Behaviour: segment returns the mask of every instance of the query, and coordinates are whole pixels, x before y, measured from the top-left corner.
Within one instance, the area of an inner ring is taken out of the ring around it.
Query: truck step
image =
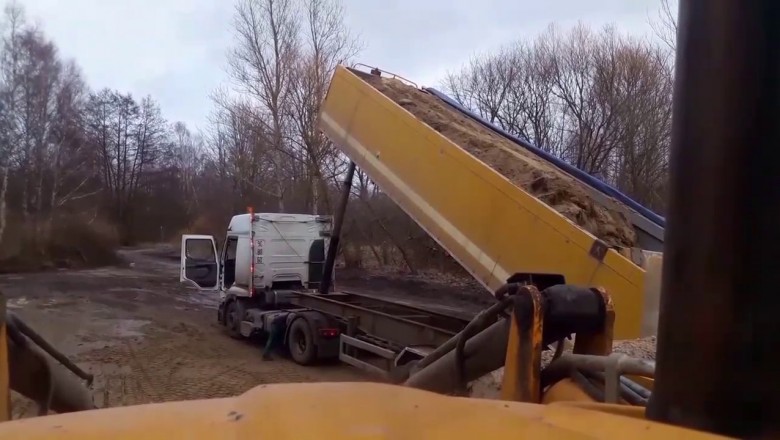
[[[383,378],[387,378],[395,357],[396,353],[393,351],[353,337],[342,334],[340,338],[339,360],[343,362],[363,370],[377,375]],[[369,362],[358,357],[360,352],[381,358],[378,362]]]

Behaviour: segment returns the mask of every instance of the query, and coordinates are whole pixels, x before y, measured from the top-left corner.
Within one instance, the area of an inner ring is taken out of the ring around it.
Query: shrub
[[[56,268],[81,268],[102,266],[118,263],[118,257],[115,251],[119,245],[118,232],[110,224],[98,219],[91,220],[79,215],[58,217],[52,220],[49,226],[36,228],[31,223],[23,223],[17,218],[10,222],[2,241],[2,253],[0,253],[0,272],[18,272],[35,271]]]

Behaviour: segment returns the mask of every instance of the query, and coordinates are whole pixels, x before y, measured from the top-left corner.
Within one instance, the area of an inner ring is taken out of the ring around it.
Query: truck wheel
[[[289,331],[288,342],[288,346],[291,356],[295,362],[301,365],[310,365],[316,360],[316,349],[312,332],[308,324],[305,319],[296,319],[292,324]]]
[[[228,335],[232,338],[237,339],[241,338],[240,330],[240,326],[239,309],[240,309],[237,299],[229,302],[226,309],[225,318],[225,324]]]

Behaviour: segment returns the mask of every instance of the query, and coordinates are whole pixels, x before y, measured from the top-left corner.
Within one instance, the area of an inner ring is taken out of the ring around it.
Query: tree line
[[[64,230],[81,244],[97,233],[123,245],[152,241],[174,241],[183,232],[222,234],[228,218],[252,205],[256,211],[332,213],[347,160],[318,129],[319,108],[335,66],[355,62],[365,45],[346,25],[343,4],[338,0],[235,0],[232,27],[234,37],[225,62],[230,81],[210,94],[213,105],[208,123],[196,132],[182,123],[167,120],[153,97],[136,97],[119,90],[90,90],[75,61],[63,59],[45,33],[26,21],[23,10],[13,3],[5,8],[0,55],[0,248],[40,256],[69,244],[61,242]],[[444,89],[460,102],[501,127],[611,183],[656,210],[663,212],[671,109],[672,61],[669,46],[623,35],[610,28],[596,31],[581,25],[565,33],[553,27],[535,40],[515,42],[493,53],[481,55],[443,80]],[[358,170],[345,229],[343,256],[348,265],[398,266],[413,271],[430,268],[451,270],[457,265],[364,174]],[[87,260],[82,248],[75,257]]]
[[[671,124],[673,67],[670,50],[645,39],[622,36],[611,26],[597,32],[581,24],[565,33],[553,26],[534,40],[516,42],[495,52],[473,58],[461,71],[446,76],[445,90],[457,100],[492,123],[618,188],[649,208],[664,212]]]
[[[159,104],[150,96],[138,98],[118,90],[93,90],[89,88],[77,63],[61,56],[56,45],[37,27],[28,22],[22,8],[15,2],[4,8],[0,46],[0,245],[0,258],[25,257],[32,261],[45,261],[50,252],[71,252],[77,255],[62,256],[86,260],[89,245],[102,246],[133,243],[154,238],[150,231],[159,231],[160,225],[183,223],[186,213],[178,213],[178,194],[182,189],[181,158],[189,149],[192,136],[183,124],[172,124],[163,117]],[[105,251],[91,258],[106,257]]]

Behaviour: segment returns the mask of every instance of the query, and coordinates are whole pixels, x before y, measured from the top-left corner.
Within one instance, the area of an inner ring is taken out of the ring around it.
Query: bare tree
[[[149,97],[143,99],[139,105],[131,96],[108,90],[104,90],[90,96],[86,112],[86,137],[94,152],[108,197],[110,207],[111,217],[120,227],[123,242],[130,243],[134,242],[133,225],[136,206],[135,201],[145,173],[153,164],[166,136],[165,122],[162,118],[158,105]]]
[[[176,122],[173,127],[173,140],[172,144],[174,165],[178,172],[178,179],[181,193],[184,198],[184,204],[186,208],[186,218],[193,218],[199,207],[199,195],[195,187],[195,180],[199,172],[202,151],[202,139],[194,137],[185,124],[181,122]]]
[[[636,45],[624,47],[620,55],[620,71],[615,83],[619,92],[627,97],[627,101],[631,105],[625,105],[617,116],[618,124],[621,128],[618,149],[614,157],[613,182],[624,191],[654,208],[663,208],[665,204],[665,188],[668,170],[668,160],[671,126],[671,100],[673,83],[670,66],[668,66],[663,48]]]
[[[276,201],[273,211],[302,210],[317,212],[330,211],[330,184],[337,175],[340,158],[318,127],[319,110],[333,71],[338,64],[349,61],[361,48],[359,41],[344,25],[344,11],[339,0],[240,0],[235,15],[236,45],[229,55],[229,69],[235,85],[216,91],[213,96],[215,107],[208,138],[212,155],[222,175],[233,180],[236,197],[235,206],[245,206],[251,198],[253,206],[267,206],[266,201],[270,195]]]
[[[219,172],[222,177],[230,180],[235,198],[232,202],[234,210],[243,209],[250,200],[255,207],[267,209],[278,209],[279,197],[284,193],[279,191],[280,187],[286,183],[277,166],[279,158],[287,156],[280,155],[273,145],[273,134],[270,130],[270,126],[262,121],[260,111],[251,99],[230,97],[229,92],[224,90],[213,96],[217,107],[213,115],[210,142],[212,151],[216,155]],[[270,196],[274,201],[273,207],[265,202]]]
[[[193,189],[198,179],[213,175],[216,167],[207,168],[200,160],[200,138],[182,128],[173,136],[156,103],[149,97],[137,101],[130,96],[117,91],[90,92],[75,61],[62,59],[55,44],[41,30],[25,22],[24,11],[15,2],[5,7],[0,30],[0,220],[1,260],[12,257],[40,264],[53,263],[54,254],[65,252],[82,261],[88,261],[81,243],[97,243],[98,235],[105,232],[107,246],[113,246],[112,229],[114,223],[121,229],[123,242],[130,243],[137,239],[162,238],[161,230],[180,231],[197,213],[198,198]],[[98,225],[108,226],[100,232]]]
[[[299,52],[297,6],[295,0],[241,0],[236,8],[235,23],[237,45],[230,56],[231,74],[244,91],[254,98],[260,110],[260,117],[257,122],[266,125],[273,150],[272,156],[279,211],[285,212],[285,192],[284,157],[288,150],[287,134],[288,129],[284,115],[289,110],[291,89],[297,56]]]
[[[610,26],[597,33],[580,24],[564,34],[552,26],[532,43],[518,42],[491,53],[475,57],[460,71],[445,78],[445,87],[457,100],[491,122],[588,172],[616,185],[654,208],[663,208],[662,189],[665,183],[671,103],[671,67],[664,55],[665,51],[647,41],[621,36]]]
[[[61,75],[61,79],[55,100],[54,122],[51,135],[51,145],[52,149],[49,162],[51,169],[51,184],[49,202],[50,215],[49,222],[55,211],[71,203],[93,196],[99,192],[99,188],[95,189],[92,169],[89,160],[89,153],[86,148],[83,127],[83,113],[86,102],[87,88],[83,81],[79,68],[71,61],[64,65]]]
[[[344,8],[338,0],[305,0],[303,7],[304,26],[301,35],[301,49],[297,60],[291,96],[290,119],[294,130],[293,143],[302,153],[311,190],[311,212],[316,213],[320,208],[326,212],[331,211],[327,182],[323,174],[323,165],[336,154],[332,144],[323,134],[319,128],[319,120],[320,106],[325,96],[331,76],[337,65],[349,61],[363,48],[358,38],[351,33],[344,22]]]
[[[58,208],[70,201],[84,196],[86,181],[82,157],[81,116],[85,87],[79,70],[73,61],[61,61],[54,44],[37,29],[25,24],[23,10],[14,3],[6,7],[4,23],[6,27],[2,48],[0,102],[2,106],[0,113],[0,152],[0,183],[0,192],[3,196],[0,202],[0,229],[5,230],[8,209],[5,197],[11,184],[19,204],[18,213],[31,229],[32,246],[38,249],[40,244],[47,239],[52,217]]]
[[[660,6],[656,19],[650,19],[649,23],[656,37],[667,46],[669,50],[669,54],[674,54],[676,50],[676,42],[678,29],[677,20],[677,12],[669,0],[660,0]]]
[[[0,190],[0,242],[1,244],[7,224],[8,209],[7,202],[8,188],[11,169],[11,163],[17,154],[19,139],[19,132],[15,117],[16,105],[16,95],[15,90],[18,79],[17,71],[18,65],[16,58],[18,54],[16,48],[18,44],[18,36],[24,25],[23,11],[17,3],[7,4],[4,10],[4,21],[5,27],[2,40],[2,57],[0,66],[2,78],[0,85],[2,92],[2,107],[0,107],[0,134],[2,138],[0,142]]]

